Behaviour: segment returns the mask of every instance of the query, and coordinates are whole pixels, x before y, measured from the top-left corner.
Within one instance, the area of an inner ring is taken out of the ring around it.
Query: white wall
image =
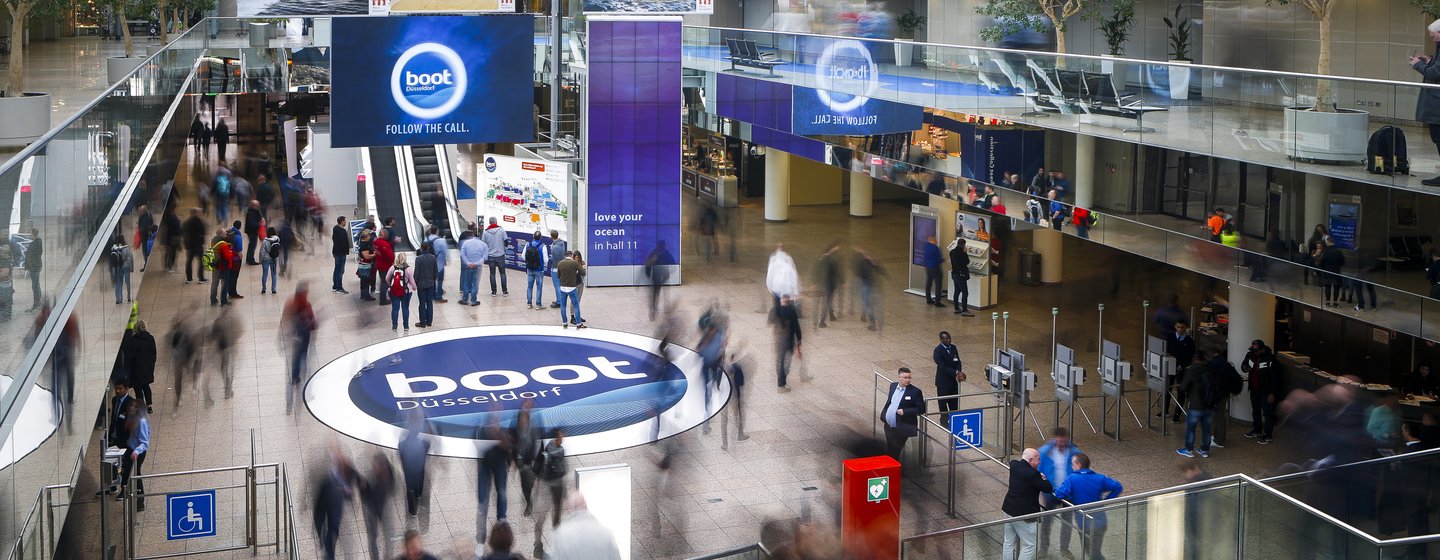
[[[357,205],[356,176],[362,172],[359,148],[331,148],[331,133],[327,130],[321,132],[317,126],[312,141],[314,164],[314,182],[315,190],[327,204],[339,206],[352,206]]]

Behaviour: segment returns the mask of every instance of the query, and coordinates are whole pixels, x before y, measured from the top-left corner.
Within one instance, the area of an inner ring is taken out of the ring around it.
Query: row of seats
[[[773,52],[762,52],[754,40],[727,38],[726,42],[729,54],[725,58],[731,62],[731,70],[735,70],[737,66],[765,69],[773,76],[775,67],[789,63],[782,60]]]

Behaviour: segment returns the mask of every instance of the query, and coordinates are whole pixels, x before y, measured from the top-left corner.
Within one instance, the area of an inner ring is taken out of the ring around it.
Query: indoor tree
[[[0,4],[5,7],[10,16],[10,37],[12,42],[8,60],[9,68],[8,86],[4,90],[6,97],[20,97],[24,95],[24,71],[25,31],[31,19],[58,19],[67,3],[62,0],[0,0]]]
[[[1008,35],[1027,30],[1043,33],[1050,27],[1036,15],[1048,17],[1056,33],[1056,53],[1063,54],[1067,52],[1065,35],[1068,21],[1072,18],[1093,19],[1107,0],[986,0],[984,4],[975,9],[979,14],[994,17],[994,23],[980,31],[981,38],[995,43]]]
[[[1419,9],[1431,20],[1440,19],[1440,0],[1408,0],[1411,5]]]
[[[1332,18],[1334,5],[1341,0],[1266,0],[1266,4],[1271,6],[1282,5],[1298,4],[1315,16],[1319,24],[1318,38],[1319,44],[1319,53],[1316,73],[1322,75],[1329,75],[1331,71],[1331,54]],[[1327,112],[1334,112],[1334,100],[1332,96],[1332,83],[1328,80],[1322,79],[1317,81],[1314,111]]]
[[[150,0],[96,0],[99,4],[109,7],[114,17],[119,17],[121,22],[121,30],[126,58],[134,57],[134,47],[128,23],[129,16],[144,14],[148,16],[155,6]],[[163,18],[161,28],[163,34]]]

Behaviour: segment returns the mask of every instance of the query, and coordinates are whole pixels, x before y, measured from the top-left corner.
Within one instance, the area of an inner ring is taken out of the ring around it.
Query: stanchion
[[[998,361],[997,338],[999,314],[998,312],[992,312],[992,347],[991,356],[989,359],[990,363],[997,363]]]

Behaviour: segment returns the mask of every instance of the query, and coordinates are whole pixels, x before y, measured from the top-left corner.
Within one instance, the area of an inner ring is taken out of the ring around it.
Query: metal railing
[[[760,543],[744,545],[726,550],[690,558],[689,560],[765,560],[770,558],[770,552]]]
[[[266,463],[132,476],[126,487],[125,521],[126,557],[130,560],[148,560],[250,549],[254,555],[259,549],[274,547],[277,553],[289,550],[293,559],[295,544],[293,526],[293,509],[282,463]],[[190,476],[223,474],[237,472],[244,473],[244,483],[208,487],[203,490],[245,490],[245,540],[243,544],[224,545],[208,548],[147,555],[139,554],[140,539],[137,515],[139,502],[146,498],[157,497],[162,500],[171,495],[192,493],[194,489],[190,488],[154,493],[136,492],[142,482],[163,480]],[[259,499],[262,486],[273,488],[275,510],[273,539],[261,543],[259,527]],[[258,480],[261,471],[267,471],[271,478],[267,480]]]

